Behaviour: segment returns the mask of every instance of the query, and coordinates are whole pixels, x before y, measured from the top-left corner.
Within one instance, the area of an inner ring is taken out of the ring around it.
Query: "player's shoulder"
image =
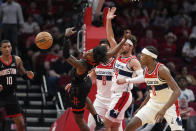
[[[13,57],[14,57],[16,61],[21,61],[21,58],[18,56],[14,55]]]
[[[132,65],[136,64],[140,64],[140,63],[136,56],[132,56],[129,61],[130,64]]]
[[[170,72],[169,70],[164,64],[160,63],[158,71],[160,72],[158,73],[162,73],[163,71],[163,73]]]

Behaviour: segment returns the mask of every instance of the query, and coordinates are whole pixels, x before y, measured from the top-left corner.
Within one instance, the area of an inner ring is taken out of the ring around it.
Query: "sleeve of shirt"
[[[190,101],[195,101],[195,97],[192,90],[190,90],[190,95],[191,93],[190,97]]]
[[[188,48],[188,43],[186,42],[183,47],[182,52],[183,53],[187,54]]]
[[[17,14],[18,16],[19,24],[22,25],[24,24],[24,20],[21,6],[19,4],[18,7]]]

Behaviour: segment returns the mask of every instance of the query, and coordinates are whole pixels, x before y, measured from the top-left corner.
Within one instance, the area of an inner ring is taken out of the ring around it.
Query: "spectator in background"
[[[72,68],[72,66],[68,64],[65,60],[63,56],[63,52],[64,51],[60,50],[58,52],[58,59],[55,61],[51,62],[49,72],[49,76],[47,81],[48,85],[47,83],[49,90],[49,95],[54,96],[56,95],[57,90],[64,86],[68,83],[70,83],[70,79],[69,75],[68,75],[70,71]],[[63,90],[64,92],[64,87]]]
[[[143,10],[137,9],[135,11],[135,17],[134,15],[135,18],[133,20],[133,24],[141,24],[143,28],[145,28],[149,26],[149,19],[146,12],[145,11],[147,10]]]
[[[196,34],[192,33],[191,34],[189,37],[189,41],[187,42],[185,42],[185,43],[182,50],[182,54],[184,58],[185,61],[190,62],[191,62],[191,61],[195,56],[196,58]]]
[[[36,70],[36,60],[39,55],[40,55],[40,51],[36,46],[34,42],[35,38],[35,36],[40,32],[40,28],[38,25],[34,27],[34,31],[32,35],[27,38],[26,44],[25,46],[27,54],[27,58],[31,61],[28,62],[33,63],[31,64],[34,71]]]
[[[20,4],[12,0],[7,0],[7,2],[6,2],[1,5],[0,12],[0,18],[2,22],[2,34],[4,39],[7,39],[12,43],[13,53],[15,53],[15,50],[17,46],[18,38],[18,23],[21,27],[23,25],[24,21],[22,12],[22,8],[21,8]]]
[[[186,131],[187,130],[186,128],[187,126],[186,127],[187,123],[186,125],[188,119],[190,118],[188,117],[195,116],[196,114],[196,113],[194,109],[188,106],[188,102],[185,98],[181,98],[180,103],[179,101],[180,109],[180,115],[182,119],[183,127],[185,130]]]
[[[44,66],[46,71],[47,71],[51,68],[50,67],[51,62],[53,62],[57,60],[59,56],[58,57],[58,53],[60,49],[60,48],[59,44],[54,44],[50,50],[46,58],[45,57]]]
[[[158,44],[156,39],[153,38],[153,34],[152,30],[149,29],[146,31],[146,35],[143,39],[142,37],[138,46],[139,50],[140,51],[143,47],[148,46],[155,46],[153,47],[158,48]]]
[[[177,78],[184,77],[185,77],[189,85],[196,85],[196,81],[193,75],[189,74],[187,66],[184,66],[180,67],[180,71],[179,69],[180,74],[177,75]]]
[[[168,67],[173,78],[176,79],[176,68],[174,63],[173,62],[169,62],[165,65]]]
[[[177,48],[175,43],[174,43],[177,39],[176,35],[171,32],[169,32],[165,37],[166,42],[162,43],[159,49],[160,51],[160,55],[163,56],[165,55],[165,57],[174,57],[176,54],[176,50]]]
[[[53,43],[57,44],[61,43],[63,37],[61,33],[60,32],[58,27],[54,26],[55,27],[52,27],[50,31],[53,38]]]
[[[34,21],[33,17],[32,16],[28,16],[27,21],[25,21],[23,26],[22,29],[22,33],[28,34],[32,34],[34,32],[34,28],[39,25],[38,24],[38,23]]]
[[[37,6],[36,2],[32,1],[30,4],[30,6],[27,10],[27,14],[30,15],[32,15],[39,24],[43,24],[43,20],[40,14],[41,14],[40,8],[39,10],[37,7]]]
[[[166,30],[164,31],[167,31],[171,25],[171,21],[172,21],[171,17],[169,16],[167,8],[164,8],[164,10],[163,8],[161,12],[157,11],[156,13],[158,14],[155,16],[155,19],[153,23],[155,26],[159,26],[164,27],[162,28]]]
[[[185,17],[181,17],[179,20],[179,25],[174,29],[174,33],[178,36],[176,37],[181,37],[188,38],[188,37],[190,33],[190,29],[187,25],[187,22]]]
[[[180,99],[184,98],[189,102],[196,100],[195,99],[195,97],[192,90],[188,89],[187,90],[188,83],[186,78],[184,77],[180,77],[178,80],[178,84],[180,88],[181,93],[180,98]]]

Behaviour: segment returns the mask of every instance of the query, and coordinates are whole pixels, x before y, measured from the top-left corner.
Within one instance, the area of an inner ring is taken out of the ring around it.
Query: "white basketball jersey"
[[[145,71],[145,81],[150,92],[150,99],[154,102],[158,103],[163,104],[167,103],[170,97],[173,92],[169,87],[167,83],[163,80],[159,78],[158,72],[160,65],[164,65],[160,63],[157,63],[156,67],[155,68],[152,73],[148,73],[148,69],[146,66]]]
[[[98,65],[95,69],[97,80],[96,78],[97,89],[97,93],[96,97],[97,99],[110,102],[111,98],[111,91],[112,81],[113,69],[113,65],[115,61],[115,58],[111,58],[113,59],[106,65],[102,64]]]
[[[133,73],[134,71],[128,67],[127,63],[131,61],[131,59],[138,59],[134,56],[126,57],[123,58],[122,56],[119,56],[116,61],[114,65],[114,71],[112,81],[112,86],[111,90],[115,92],[120,92],[129,91],[133,88],[133,84],[131,83],[127,83],[120,85],[119,85],[116,83],[117,79],[122,79],[122,78],[124,79],[133,77]]]

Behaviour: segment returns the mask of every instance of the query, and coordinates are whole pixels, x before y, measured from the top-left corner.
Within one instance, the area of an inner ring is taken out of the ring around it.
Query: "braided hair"
[[[99,64],[100,62],[105,63],[107,63],[108,58],[107,57],[107,48],[104,46],[95,46],[97,47],[93,48],[93,55],[95,62],[95,63]]]

